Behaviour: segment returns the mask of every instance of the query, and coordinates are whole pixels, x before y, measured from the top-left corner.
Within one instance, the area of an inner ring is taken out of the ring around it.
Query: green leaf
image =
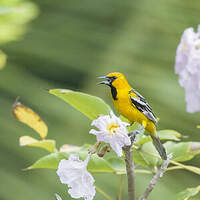
[[[29,146],[42,148],[50,152],[54,152],[55,150],[55,140],[38,140],[29,136],[21,136],[19,140],[20,146]]]
[[[6,54],[2,51],[0,49],[0,69],[3,69],[6,63],[7,58]]]
[[[122,174],[126,174],[126,168],[124,158],[120,158],[111,152],[111,153],[106,154],[103,158],[99,157],[95,154],[93,154],[89,161],[87,168],[89,172],[94,173],[109,173]],[[67,151],[61,152],[52,153],[48,155],[41,158],[32,165],[31,166],[27,168],[27,170],[34,169],[44,168],[51,169],[57,169],[59,162],[63,159],[68,159],[69,155],[74,153],[78,153],[80,160],[85,160],[88,154],[88,149],[92,146],[90,145],[84,145],[83,147],[79,147],[68,145],[67,144],[68,147],[65,150]],[[135,171],[137,173],[151,173],[151,171],[145,170],[140,168]]]
[[[152,142],[147,142],[149,143],[146,143],[142,146],[141,151],[142,154],[147,163],[149,163],[149,166],[153,168],[158,164],[159,161],[160,163],[160,159],[161,160],[159,155]],[[152,156],[152,154],[155,155],[157,156]]]
[[[133,149],[135,163],[139,164],[146,167],[147,166],[151,168],[152,168],[161,164],[162,162],[158,153],[152,143],[153,142],[147,142],[137,149]],[[177,143],[169,141],[164,144],[167,154],[173,153],[173,156],[172,161],[181,162],[186,161],[191,159],[196,155],[200,153],[199,149],[198,149],[194,151],[193,148],[191,148],[194,142],[181,142]],[[193,168],[189,171],[195,171],[200,170],[197,168],[193,169]]]
[[[193,197],[197,195],[200,191],[200,185],[194,188],[188,188],[185,190],[181,192],[176,195],[175,196],[173,199],[174,200],[189,200],[190,197]]]
[[[120,158],[116,156],[115,157],[111,157],[107,159],[108,162],[113,169],[119,174],[125,174],[126,172],[126,168],[124,158]]]
[[[172,160],[181,162],[186,161],[192,159],[195,155],[199,153],[199,151],[192,151],[191,148],[192,142],[181,142],[177,143],[169,141],[164,144],[165,148],[166,148],[167,154],[172,153],[173,153],[173,158]]]
[[[200,168],[192,166],[186,165],[184,165],[176,161],[184,162],[183,161],[189,160],[195,156],[195,155],[200,153],[198,148],[197,147],[198,150],[194,151],[194,148],[192,151],[191,145],[195,142],[180,143],[168,142],[164,144],[165,148],[166,148],[167,154],[172,153],[173,153],[173,157],[170,162],[175,165],[177,166],[171,167],[169,167],[169,170],[182,169],[184,169],[200,175]],[[133,146],[133,158],[135,163],[143,166],[144,167],[148,167],[154,170],[156,167],[161,165],[162,161],[155,148],[151,142],[147,142],[149,143],[145,143],[142,147]]]
[[[133,158],[135,163],[138,164],[142,165],[142,166],[150,168],[154,170],[156,167],[156,166],[161,164],[161,160],[159,155],[157,151],[152,143],[153,142],[148,142],[144,144],[139,148],[133,146]]]
[[[141,152],[141,150],[136,150],[138,149],[133,148],[133,159],[135,163],[143,166],[148,167],[150,166],[150,163],[146,159],[143,154],[145,153]]]
[[[69,155],[73,153],[77,153],[79,156],[81,160],[85,160],[88,154],[88,150],[87,146],[84,146],[78,150],[76,150],[72,152],[71,151],[67,152],[60,152],[52,153],[48,155],[41,158],[32,165],[26,169],[48,168],[51,169],[57,169],[59,162],[63,159],[68,159]],[[88,164],[88,171],[92,173],[117,173],[117,170],[113,168],[112,167],[108,161],[106,159],[98,157],[97,155],[92,155]]]
[[[70,145],[65,144],[61,149],[62,151],[50,154],[41,158],[32,165],[26,169],[35,169],[44,168],[53,169],[57,169],[59,162],[63,159],[68,159],[69,155],[74,153],[78,154],[81,160],[85,160],[88,154],[88,151],[91,147],[91,145],[86,144],[81,147]],[[93,154],[89,161],[88,166],[87,168],[89,172],[94,173],[109,173],[122,174],[126,174],[126,168],[124,158],[120,158],[115,155],[115,153],[111,152],[106,154],[103,158],[98,156],[95,154]],[[142,161],[138,161],[139,159],[138,157],[136,164],[140,164],[146,167],[156,168],[155,167],[155,163],[154,159],[158,159],[159,161],[159,158],[155,158],[150,155],[143,155],[145,153],[141,152],[140,151],[139,154],[141,153],[142,157],[143,156],[148,158],[146,162],[146,158]],[[136,169],[136,173],[152,173],[152,172],[148,170],[144,170],[143,168]],[[138,153],[134,148],[133,150],[134,151],[134,159],[137,157],[135,153]]]
[[[69,155],[69,153],[64,152],[61,152],[57,153],[52,153],[48,155],[41,158],[32,165],[26,169],[35,169],[44,168],[53,169],[57,169],[59,161],[63,159],[67,159]]]
[[[92,155],[88,164],[88,169],[87,167],[88,171],[90,171],[92,173],[118,173],[116,172],[118,171],[113,168],[112,167],[108,161],[103,158],[98,157],[96,154],[94,155]]]
[[[63,89],[51,89],[53,90],[49,90],[49,93],[54,95],[62,99],[76,109],[81,112],[90,119],[93,120],[97,118],[98,116],[102,114],[107,115],[110,113],[111,109],[103,100],[98,97],[94,96],[79,92],[71,91],[73,90]]]
[[[181,136],[181,134],[176,131],[172,130],[161,130],[157,132],[158,136],[159,136],[160,140],[168,140],[179,141]],[[152,141],[151,137],[149,136],[144,135],[140,134],[137,138],[137,144],[139,145],[143,145],[145,143]]]

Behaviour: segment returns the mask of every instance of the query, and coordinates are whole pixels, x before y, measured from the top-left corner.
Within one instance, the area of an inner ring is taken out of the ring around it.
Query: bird
[[[137,122],[143,126],[140,130],[133,132],[134,134],[142,132],[145,129],[150,135],[152,139],[153,143],[159,154],[162,159],[163,160],[167,160],[167,155],[165,149],[160,140],[157,134],[156,129],[157,119],[151,108],[149,104],[143,96],[138,92],[130,86],[127,80],[123,74],[119,72],[112,72],[105,76],[97,77],[100,79],[106,79],[97,84],[103,84],[109,86],[111,90],[111,98],[114,105],[120,114],[129,120],[130,124]]]

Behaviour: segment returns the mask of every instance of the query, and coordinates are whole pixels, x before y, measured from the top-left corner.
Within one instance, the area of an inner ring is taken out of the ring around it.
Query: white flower
[[[66,184],[67,184],[69,188],[68,192],[71,196],[73,198],[79,198],[83,197],[86,200],[92,200],[94,197],[96,192],[95,189],[94,185],[93,185],[95,181],[91,174],[87,171],[87,166],[89,159],[91,156],[91,154],[89,154],[85,161],[79,160],[79,156],[76,154],[71,154],[68,160],[64,159],[60,161],[58,168],[57,173],[60,178],[61,183]]]
[[[109,143],[111,147],[116,153],[120,158],[123,154],[122,151],[122,147],[126,145],[131,145],[131,141],[129,137],[128,136],[128,132],[126,128],[129,124],[124,122],[119,119],[121,118],[116,117],[112,111],[111,110],[110,115],[104,115],[100,116],[95,120],[93,121],[91,125],[94,126],[99,129],[99,131],[93,130],[95,129],[90,130],[90,133],[96,135],[97,139],[97,141],[101,142]]]
[[[176,52],[175,71],[179,76],[179,82],[181,86],[185,88],[186,96],[187,107],[187,111],[192,113],[195,112],[200,111],[200,24],[198,27],[198,31],[199,32],[195,33],[193,28],[189,28],[185,30],[181,38],[181,40],[180,44],[179,44]]]

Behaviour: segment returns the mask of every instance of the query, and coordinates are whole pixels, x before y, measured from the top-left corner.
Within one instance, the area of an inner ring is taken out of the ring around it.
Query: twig
[[[135,186],[134,182],[135,178],[134,173],[134,168],[133,155],[132,146],[134,139],[135,138],[131,137],[131,145],[129,146],[124,146],[123,148],[125,155],[126,169],[128,181],[128,188],[129,200],[136,200],[135,191]]]
[[[104,196],[106,200],[112,200],[112,198],[102,190],[102,189],[95,185],[96,190]]]
[[[118,189],[117,200],[121,200],[121,194],[123,183],[123,175],[120,175],[120,181]]]
[[[172,154],[169,154],[166,161],[165,159],[161,167],[156,173],[150,182],[144,193],[139,199],[140,200],[146,200],[150,193],[154,188],[157,183],[163,175],[167,169],[168,166],[172,158]]]

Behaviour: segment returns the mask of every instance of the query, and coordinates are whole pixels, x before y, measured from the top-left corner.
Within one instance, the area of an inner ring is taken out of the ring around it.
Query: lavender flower
[[[199,24],[197,33],[195,33],[193,28],[189,28],[185,30],[181,38],[181,42],[178,46],[176,53],[175,69],[175,73],[179,75],[179,82],[181,86],[185,88],[186,96],[187,107],[187,111],[192,113],[195,112],[200,111],[200,26]]]

